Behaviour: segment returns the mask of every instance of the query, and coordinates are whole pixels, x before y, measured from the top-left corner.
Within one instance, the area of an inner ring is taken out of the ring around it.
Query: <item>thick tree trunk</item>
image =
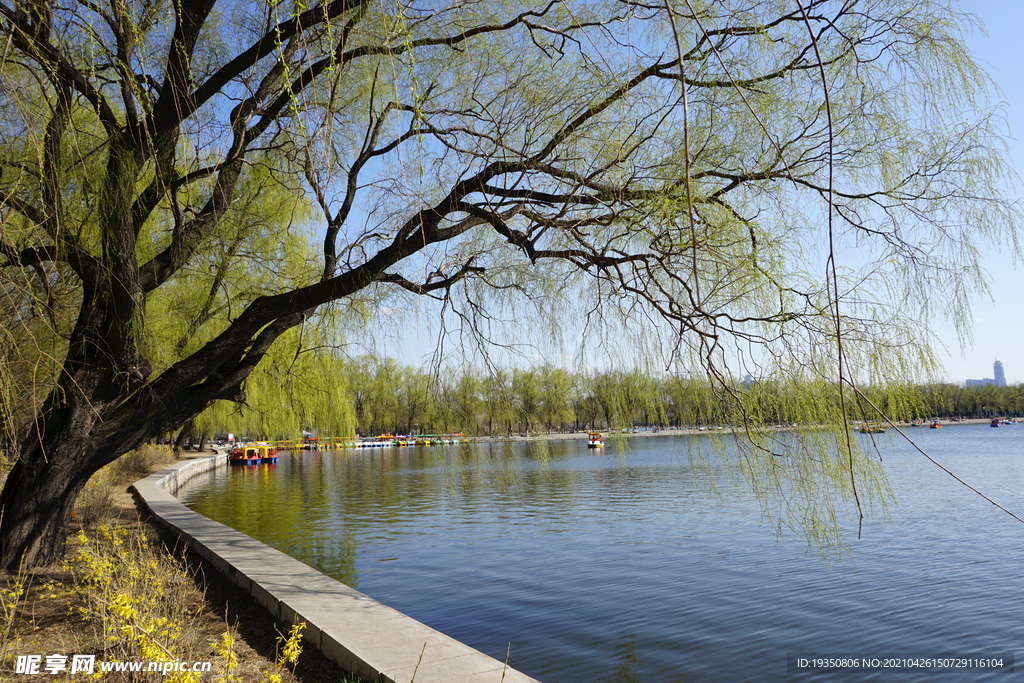
[[[22,563],[30,567],[50,564],[63,557],[71,515],[77,496],[93,472],[85,459],[74,454],[75,445],[67,442],[57,451],[44,455],[38,445],[32,453],[24,453],[9,474],[0,500],[5,516],[2,522],[3,533],[0,537],[0,556],[4,570],[17,571]]]
[[[76,498],[92,474],[124,453],[143,444],[153,435],[193,417],[209,405],[209,400],[194,396],[182,396],[135,398],[106,411],[99,410],[100,402],[96,400],[97,410],[82,410],[83,401],[76,409],[53,409],[21,442],[21,453],[0,494],[0,566],[8,571],[16,570],[23,564],[29,567],[47,565],[63,557],[72,512]]]
[[[196,353],[172,366],[150,383],[149,374],[137,370],[145,361],[135,352],[113,353],[111,339],[117,337],[116,327],[126,325],[115,316],[106,316],[87,286],[83,306],[70,343],[59,386],[54,388],[43,409],[26,426],[19,436],[19,457],[0,494],[0,567],[8,570],[49,564],[62,558],[75,499],[93,472],[157,434],[166,433],[187,422],[183,434],[192,432],[192,420],[216,400],[245,401],[241,386],[275,339],[308,316],[308,312],[288,313],[287,305],[294,303],[283,298],[262,312],[274,321],[265,326],[244,316],[237,323]],[[97,330],[108,330],[105,336],[96,334]],[[267,312],[280,310],[278,318]]]
[[[22,432],[19,456],[0,494],[0,566],[8,571],[54,563],[63,556],[72,512],[76,498],[91,476],[103,466],[169,427],[174,402],[149,400],[117,401],[119,394],[127,394],[127,388],[97,379],[104,369],[86,368],[52,395],[49,403],[34,422]],[[203,404],[192,401],[194,411],[202,410]]]

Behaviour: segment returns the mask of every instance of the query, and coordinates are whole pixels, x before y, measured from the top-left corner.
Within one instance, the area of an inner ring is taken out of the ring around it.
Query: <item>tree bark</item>
[[[188,420],[183,426],[176,439],[173,448],[174,452],[180,452],[184,447],[185,440],[189,438],[193,430],[194,420]]]
[[[22,455],[9,474],[0,500],[5,516],[2,521],[3,533],[0,537],[0,553],[3,568],[8,571],[17,571],[23,562],[28,566],[46,565],[59,560],[63,554],[75,500],[94,470],[87,458],[83,457],[84,433],[74,434],[67,430],[61,430],[61,442],[58,448],[45,452],[41,444],[23,450]]]
[[[72,337],[71,350],[63,367],[64,380],[51,394],[38,419],[28,426],[19,438],[19,457],[0,493],[0,567],[12,572],[23,566],[44,566],[62,558],[74,501],[92,474],[124,453],[140,446],[155,434],[161,434],[187,422],[181,434],[189,434],[193,418],[218,399],[245,400],[240,387],[274,339],[301,318],[286,315],[260,332],[260,339],[254,343],[244,329],[235,328],[221,338],[225,347],[246,347],[246,352],[206,373],[200,353],[176,364],[151,384],[131,384],[122,370],[111,365],[104,343],[88,333],[97,328],[95,315],[82,315]]]

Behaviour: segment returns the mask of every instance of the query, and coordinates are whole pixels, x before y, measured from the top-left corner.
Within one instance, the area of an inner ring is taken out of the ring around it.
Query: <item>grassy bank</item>
[[[65,560],[60,566],[0,576],[0,680],[81,680],[91,680],[81,673],[71,674],[74,655],[94,656],[94,680],[113,681],[246,681],[318,683],[359,682],[311,648],[302,649],[300,626],[279,624],[255,601],[198,558],[180,551],[157,527],[140,519],[126,487],[132,482],[175,461],[171,449],[151,447],[128,454],[92,477],[77,502]],[[127,671],[100,673],[101,662],[165,662],[169,673]],[[17,656],[40,655],[38,674],[17,674]],[[209,671],[198,673],[170,669],[175,662],[198,663]],[[50,663],[56,671],[55,675],[45,668]]]

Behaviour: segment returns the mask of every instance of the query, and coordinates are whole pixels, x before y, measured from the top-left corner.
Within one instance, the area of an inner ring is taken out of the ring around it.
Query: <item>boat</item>
[[[936,420],[933,420],[930,426],[931,429],[941,429],[942,425],[938,419],[934,419]]]
[[[990,423],[990,427],[991,427],[995,428],[1000,426],[1001,422],[999,418],[993,418]]]
[[[276,463],[278,459],[277,450],[272,445],[260,443],[249,445],[235,449],[229,458],[230,463],[236,465],[253,465],[263,463]]]
[[[587,444],[588,448],[603,448],[603,438],[600,432],[588,432],[588,440]]]
[[[868,423],[866,423],[859,426],[858,430],[860,433],[871,434],[884,433],[885,431],[881,426]]]
[[[233,465],[242,465],[259,464],[262,460],[255,449],[249,448],[243,446],[234,449],[229,457],[229,463]]]

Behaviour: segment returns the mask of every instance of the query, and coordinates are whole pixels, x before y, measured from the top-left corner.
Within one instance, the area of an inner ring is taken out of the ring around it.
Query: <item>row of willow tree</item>
[[[299,382],[301,397],[284,390],[280,382],[253,383],[247,407],[226,411],[215,406],[178,435],[201,438],[235,432],[251,437],[278,439],[295,438],[304,428],[326,436],[397,434],[463,433],[473,436],[499,436],[628,428],[741,424],[805,424],[838,407],[838,394],[826,387],[814,394],[772,379],[737,382],[731,391],[743,395],[745,411],[736,411],[734,397],[713,387],[707,380],[638,371],[574,372],[548,364],[539,367],[483,370],[470,367],[455,370],[415,368],[389,359],[365,357],[350,361],[336,360],[317,383]],[[969,418],[1024,414],[1024,385],[968,387],[943,382],[909,387],[864,389],[864,401],[850,400],[850,420],[880,420],[878,409],[897,418],[960,417]]]

